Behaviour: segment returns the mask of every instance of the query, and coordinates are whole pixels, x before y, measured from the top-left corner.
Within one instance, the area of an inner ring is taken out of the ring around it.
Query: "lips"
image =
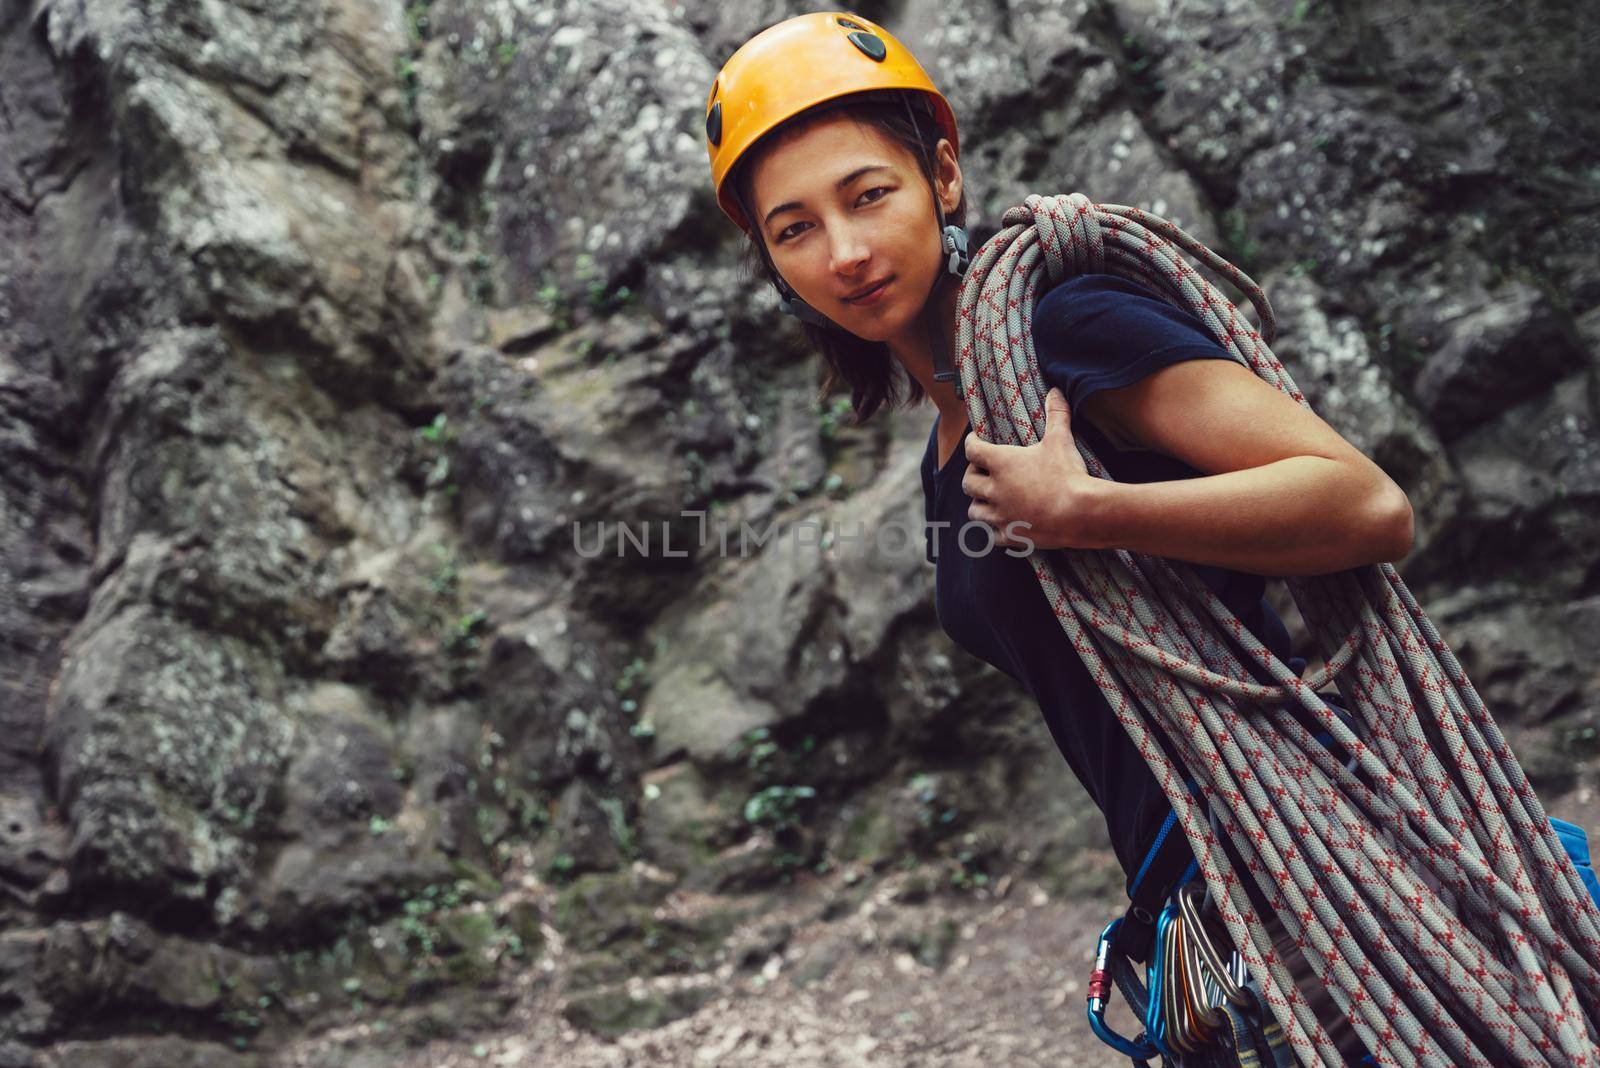
[[[863,297],[868,296],[874,293],[892,280],[893,276],[891,276],[843,298],[846,302],[853,302]]]

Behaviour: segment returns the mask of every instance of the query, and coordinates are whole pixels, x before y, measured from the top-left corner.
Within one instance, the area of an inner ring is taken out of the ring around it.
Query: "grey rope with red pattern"
[[[1589,1065],[1600,1068],[1600,916],[1555,835],[1520,765],[1458,662],[1390,564],[1286,581],[1327,663],[1299,679],[1182,563],[1126,551],[1034,552],[1030,560],[1062,627],[1175,808],[1226,926],[1302,1062],[1340,1065],[1336,1047],[1290,978],[1240,880],[1252,879],[1380,1064],[1388,1065]],[[1305,407],[1310,406],[1270,347],[1276,321],[1257,283],[1164,218],[1072,195],[1030,197],[1004,214],[1001,231],[976,253],[958,296],[956,368],[974,433],[988,441],[1026,446],[1040,440],[1045,396],[1029,329],[1036,295],[1078,273],[1101,272],[1131,278],[1198,316],[1229,354]],[[1178,252],[1185,249],[1248,296],[1261,324],[1258,330]],[[1286,710],[1295,702],[1355,760],[1349,771]],[[1316,692],[1332,683],[1354,715],[1352,732]],[[1207,817],[1210,811],[1243,863],[1235,871]],[[1110,476],[1081,438],[1077,445],[1092,475]],[[1420,875],[1424,870],[1455,898],[1454,909]],[[1248,659],[1276,682],[1264,686],[1246,669]],[[1155,739],[1159,732],[1182,763],[1176,767]]]

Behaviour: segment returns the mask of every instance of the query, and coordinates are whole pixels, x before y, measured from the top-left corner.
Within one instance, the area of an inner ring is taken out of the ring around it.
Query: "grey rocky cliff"
[[[814,360],[757,285],[709,191],[699,112],[716,66],[750,33],[801,8],[782,3],[477,2],[11,0],[0,4],[0,639],[0,1064],[270,1064],[296,1035],[382,1014],[409,1037],[489,1026],[521,982],[562,984],[574,1022],[598,1030],[645,1025],[697,1009],[730,922],[798,879],[872,878],[902,863],[928,866],[946,888],[981,894],[1006,872],[1031,873],[1064,893],[1098,894],[1118,885],[1100,830],[1025,695],[948,643],[933,616],[916,472],[932,411],[899,412],[854,430],[814,395]],[[862,7],[904,37],[956,103],[976,239],[1026,194],[1076,192],[1165,214],[1257,276],[1278,308],[1281,355],[1317,410],[1406,486],[1417,512],[1418,547],[1401,569],[1512,736],[1553,811],[1597,823],[1600,780],[1600,266],[1595,37],[1574,31],[1582,5],[1129,0],[908,3]],[[720,525],[820,522],[913,528],[912,554],[775,542],[743,556],[701,544],[691,510]],[[580,553],[571,533],[624,520],[688,553]],[[674,976],[689,983],[646,1003],[608,1001],[627,976]],[[674,887],[711,903],[686,919],[656,908]]]

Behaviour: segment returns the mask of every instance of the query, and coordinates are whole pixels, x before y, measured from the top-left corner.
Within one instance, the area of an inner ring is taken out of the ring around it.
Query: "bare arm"
[[[1154,483],[1117,483],[1088,477],[1065,430],[1069,417],[1058,390],[1047,420],[1047,437],[1031,447],[1002,446],[967,437],[970,467],[963,488],[977,499],[969,515],[1001,528],[1019,519],[1031,524],[1025,535],[1040,547],[1119,548],[1266,575],[1311,575],[1402,558],[1413,544],[1412,509],[1404,492],[1375,464],[1318,417],[1238,364],[1219,360],[1188,360],[1156,371],[1132,385],[1093,394],[1080,414],[1116,437],[1182,460],[1202,473],[1199,477]]]
[[[1320,574],[1404,557],[1413,542],[1412,510],[1407,496],[1391,478],[1324,421],[1238,363],[1195,360],[1172,365],[1122,389],[1102,391],[1085,402],[1085,416],[1107,421],[1133,441],[1186,462],[1203,474],[1198,478],[1146,484],[1104,483],[1106,506],[1100,511],[1100,540],[1107,545],[1269,575]]]

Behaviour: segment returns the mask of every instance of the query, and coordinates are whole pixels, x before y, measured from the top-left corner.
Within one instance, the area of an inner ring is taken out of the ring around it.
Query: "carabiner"
[[[1132,1040],[1113,1030],[1105,1021],[1104,1014],[1111,982],[1109,968],[1113,940],[1121,921],[1120,916],[1105,927],[1099,938],[1094,968],[1090,977],[1087,995],[1087,1015],[1092,1030],[1104,1043],[1138,1063],[1160,1056],[1160,1051],[1144,1035]]]

